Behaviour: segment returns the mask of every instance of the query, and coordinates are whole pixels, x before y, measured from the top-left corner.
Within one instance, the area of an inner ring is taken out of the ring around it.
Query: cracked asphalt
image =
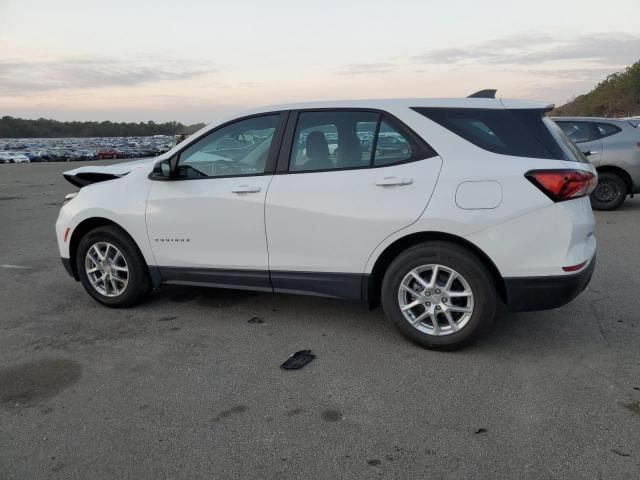
[[[502,312],[489,332],[472,347],[455,353],[431,352],[406,342],[385,319],[380,309],[369,311],[358,303],[308,297],[193,288],[162,288],[139,308],[112,311],[97,304],[62,269],[52,229],[64,194],[74,190],[59,174],[74,164],[0,164],[0,479],[303,479],[414,478],[625,479],[640,478],[640,199],[628,200],[619,211],[597,213],[598,263],[591,285],[577,300],[558,310],[517,314]],[[284,371],[278,367],[293,351],[310,348],[318,358],[299,371]]]

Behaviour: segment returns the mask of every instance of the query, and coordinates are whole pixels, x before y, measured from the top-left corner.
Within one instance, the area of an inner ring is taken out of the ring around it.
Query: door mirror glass
[[[164,179],[169,179],[171,176],[170,159],[169,159],[156,163],[152,172],[153,178]]]

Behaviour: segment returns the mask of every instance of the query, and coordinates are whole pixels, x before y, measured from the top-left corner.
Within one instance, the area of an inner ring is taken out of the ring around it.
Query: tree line
[[[81,137],[110,137],[190,134],[202,128],[204,124],[185,125],[179,122],[156,123],[152,121],[135,123],[104,121],[100,122],[82,122],[78,121],[64,122],[42,118],[35,120],[16,118],[9,116],[0,117],[0,138],[36,138]]]
[[[592,90],[588,93],[577,97],[569,103],[555,109],[553,115],[568,116],[590,116],[613,117],[635,116],[640,115],[640,62],[636,62],[623,71],[609,75]]]

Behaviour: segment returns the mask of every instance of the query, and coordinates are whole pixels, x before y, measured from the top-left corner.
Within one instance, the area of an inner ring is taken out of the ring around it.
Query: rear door
[[[564,132],[578,147],[582,151],[593,165],[598,166],[602,157],[603,146],[600,139],[600,135],[595,126],[592,122],[578,121],[572,121],[556,120],[556,123],[561,127]]]
[[[276,291],[309,291],[330,296],[360,298],[361,280],[369,255],[386,237],[416,221],[424,210],[433,191],[442,162],[440,158],[425,142],[394,118],[376,111],[352,110],[297,111],[291,115],[279,157],[278,168],[267,193],[265,212],[271,281]]]

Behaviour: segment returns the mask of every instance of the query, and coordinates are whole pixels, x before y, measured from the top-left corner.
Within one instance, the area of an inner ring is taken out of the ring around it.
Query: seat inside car
[[[341,136],[338,148],[336,153],[337,163],[337,168],[351,168],[365,166],[369,165],[369,159],[362,160],[362,146],[359,138],[354,134]]]
[[[335,168],[334,167],[333,163],[329,157],[330,153],[328,143],[324,134],[319,131],[311,131],[307,137],[305,145],[307,161],[304,165],[304,170],[323,170]]]

